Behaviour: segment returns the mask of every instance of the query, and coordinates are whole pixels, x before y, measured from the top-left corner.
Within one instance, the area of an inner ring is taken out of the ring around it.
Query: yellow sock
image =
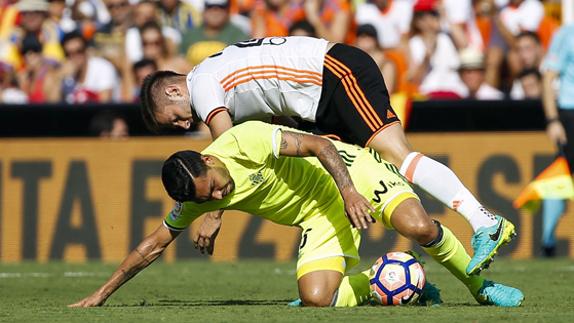
[[[369,278],[370,268],[360,273],[353,275],[344,276],[337,293],[337,298],[334,305],[336,307],[351,307],[366,304],[370,297],[370,287]]]
[[[426,253],[432,256],[435,260],[446,268],[463,283],[470,291],[473,296],[477,295],[478,290],[480,289],[484,280],[482,277],[475,275],[470,276],[466,274],[466,268],[469,263],[471,258],[466,251],[461,243],[451,231],[446,227],[439,224],[442,229],[442,239],[437,243],[428,247],[423,247]]]

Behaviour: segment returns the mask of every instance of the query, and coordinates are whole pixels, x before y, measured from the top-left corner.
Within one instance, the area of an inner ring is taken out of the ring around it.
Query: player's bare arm
[[[369,222],[375,222],[369,213],[374,212],[374,208],[370,204],[367,199],[357,192],[351,178],[346,166],[337,151],[335,146],[328,140],[318,136],[288,131],[283,131],[280,148],[280,154],[284,156],[297,156],[302,157],[313,156],[317,157],[323,166],[332,176],[340,192],[344,202],[346,213],[354,227],[366,229]]]
[[[162,254],[165,249],[177,236],[179,232],[169,230],[162,223],[152,234],[147,237],[127,256],[105,284],[104,284],[91,295],[73,304],[70,304],[69,307],[93,307],[103,305],[106,300],[110,296],[125,283],[157,259]]]
[[[232,127],[233,127],[233,123],[230,116],[226,110],[223,110],[213,116],[207,125],[209,128],[213,139],[217,138],[223,133]]]

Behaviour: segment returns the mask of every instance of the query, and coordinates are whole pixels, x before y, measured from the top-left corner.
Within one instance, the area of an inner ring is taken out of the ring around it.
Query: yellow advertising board
[[[160,171],[163,160],[175,151],[184,149],[201,150],[208,142],[182,138],[133,138],[123,141],[109,141],[97,139],[53,139],[0,139],[0,262],[64,260],[74,262],[90,259],[111,262],[119,261],[159,224],[174,204],[161,187]],[[552,147],[543,133],[450,133],[446,134],[412,134],[409,138],[416,149],[446,164],[452,168],[485,205],[509,218],[517,225],[519,237],[502,253],[517,258],[528,258],[538,254],[540,235],[540,216],[517,212],[510,204],[520,191],[553,157]],[[226,212],[224,224],[217,241],[213,261],[230,261],[245,258],[267,258],[283,261],[295,259],[300,235],[298,229],[280,226],[240,212]],[[390,231],[385,231],[381,225],[373,225],[363,238],[362,255],[373,257],[390,250],[401,250],[413,247],[409,241]],[[469,250],[471,230],[465,220],[426,195],[421,193],[423,203],[429,214],[450,227],[461,239]],[[192,235],[200,222],[196,221],[190,230],[179,236],[174,246],[169,248],[164,259],[169,262],[178,259],[203,257],[193,248]],[[561,221],[557,231],[560,254],[574,256],[574,214],[570,210]]]

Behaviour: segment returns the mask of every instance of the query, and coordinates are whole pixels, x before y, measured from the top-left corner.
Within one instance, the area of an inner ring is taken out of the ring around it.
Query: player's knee
[[[318,288],[314,288],[309,290],[301,292],[301,299],[304,306],[313,307],[327,307],[331,305],[333,298],[333,293],[328,292],[324,290]]]
[[[428,221],[422,221],[414,222],[410,224],[408,230],[409,232],[408,237],[416,241],[420,244],[423,245],[435,239],[438,233],[437,227],[430,220]]]

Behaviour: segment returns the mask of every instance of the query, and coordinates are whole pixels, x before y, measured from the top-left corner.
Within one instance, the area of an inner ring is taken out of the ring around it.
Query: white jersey
[[[195,67],[187,76],[187,83],[192,107],[203,121],[208,123],[215,114],[223,109],[228,109],[234,123],[250,120],[258,120],[269,121],[272,116],[298,116],[306,120],[314,121],[321,93],[322,85],[323,63],[328,43],[326,40],[307,37],[270,37],[241,42],[227,47],[222,51],[211,56]]]

